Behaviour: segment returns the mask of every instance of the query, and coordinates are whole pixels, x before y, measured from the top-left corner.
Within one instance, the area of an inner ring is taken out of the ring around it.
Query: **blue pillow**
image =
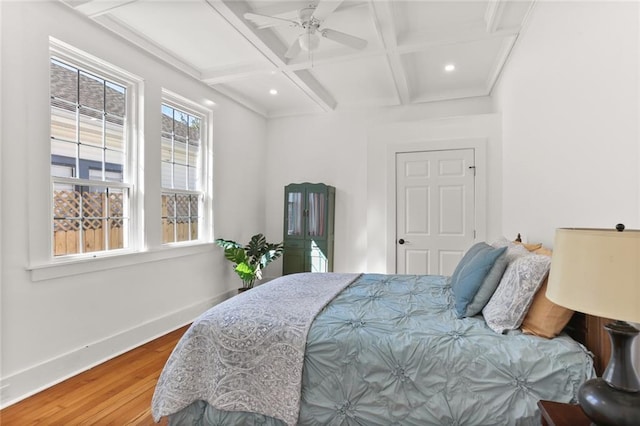
[[[479,242],[470,247],[460,261],[456,267],[451,277],[450,283],[452,284],[458,280],[458,276],[465,265],[469,263],[476,254],[488,244],[483,242]]]
[[[470,248],[458,265],[452,276],[451,283],[455,301],[455,312],[459,319],[467,315],[467,308],[472,302],[482,285],[489,272],[498,258],[505,253],[507,247],[495,248],[483,242],[476,244]]]
[[[467,306],[464,316],[469,317],[479,314],[495,292],[508,265],[508,260],[507,253],[505,252],[497,258],[493,265],[486,276],[476,294]]]

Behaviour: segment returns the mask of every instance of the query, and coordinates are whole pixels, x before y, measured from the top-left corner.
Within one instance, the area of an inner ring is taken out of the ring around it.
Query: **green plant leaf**
[[[224,250],[225,258],[231,261],[236,264],[239,264],[246,261],[247,257],[245,252],[243,248],[239,247],[231,247]]]
[[[215,244],[223,248],[225,258],[234,263],[234,270],[242,280],[244,287],[251,288],[256,278],[261,280],[262,276],[262,270],[270,263],[280,257],[283,253],[284,248],[283,243],[268,243],[265,237],[261,232],[251,237],[250,241],[244,246],[234,241],[220,238],[215,240]]]

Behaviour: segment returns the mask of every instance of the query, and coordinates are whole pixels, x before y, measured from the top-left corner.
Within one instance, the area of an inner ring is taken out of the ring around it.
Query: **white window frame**
[[[139,201],[138,186],[138,138],[135,132],[138,122],[137,108],[140,79],[125,71],[105,62],[56,41],[52,39],[50,47],[50,60],[54,59],[91,74],[119,85],[126,89],[126,108],[124,134],[125,169],[122,182],[111,182],[107,180],[95,180],[75,178],[61,178],[51,176],[50,199],[50,219],[53,226],[54,213],[53,196],[54,184],[64,183],[87,186],[101,186],[129,191],[126,205],[129,213],[124,215],[128,223],[125,227],[124,248],[112,249],[54,256],[54,249],[53,232],[50,233],[49,250],[52,262],[66,262],[91,258],[135,252],[139,250],[142,244],[142,229],[143,220]],[[81,237],[78,245],[84,244]]]
[[[212,191],[213,187],[212,172],[212,144],[213,112],[197,103],[166,89],[162,89],[162,105],[166,105],[201,119],[199,174],[200,188],[196,190],[189,190],[163,187],[160,179],[160,195],[169,194],[202,195],[199,207],[198,238],[191,240],[162,243],[163,247],[174,247],[212,242],[213,232],[213,200]]]

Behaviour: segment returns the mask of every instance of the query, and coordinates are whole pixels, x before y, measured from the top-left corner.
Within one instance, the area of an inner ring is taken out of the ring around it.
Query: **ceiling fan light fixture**
[[[301,48],[305,51],[313,51],[319,47],[320,42],[320,38],[318,34],[314,32],[307,32],[299,37],[299,43]]]

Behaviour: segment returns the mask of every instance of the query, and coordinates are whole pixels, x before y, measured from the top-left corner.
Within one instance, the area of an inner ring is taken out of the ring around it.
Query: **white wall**
[[[199,82],[145,54],[57,2],[0,2],[2,122],[1,193],[0,262],[1,266],[1,401],[4,405],[186,323],[217,301],[231,294],[239,283],[218,248],[210,244],[193,249],[156,250],[133,258],[144,262],[122,267],[34,282],[27,268],[30,263],[28,237],[36,229],[26,220],[46,214],[49,199],[48,58],[49,35],[139,76],[144,79],[144,147],[145,213],[148,224],[159,224],[160,94],[162,87],[197,102],[207,98],[218,102],[214,109],[214,217],[216,236],[242,240],[264,228],[265,195],[262,180],[266,125],[265,119],[230,101]],[[160,241],[158,228],[152,226],[147,231],[149,241]],[[51,236],[40,235],[44,244]]]
[[[515,232],[525,232],[530,241],[552,245],[555,227],[614,227],[618,222],[637,230],[640,226],[640,2],[537,2],[527,28],[519,41],[498,86],[495,97],[498,108],[503,114],[503,230],[509,235]],[[640,339],[636,340],[635,367],[640,373]]]
[[[399,143],[468,138],[484,138],[488,140],[490,165],[494,170],[490,177],[489,197],[493,202],[491,207],[493,218],[488,229],[491,236],[499,236],[500,160],[499,117],[491,115],[492,105],[488,97],[407,107],[363,110],[342,110],[320,115],[272,119],[268,122],[268,142],[267,199],[266,206],[267,228],[270,234],[282,238],[284,200],[283,189],[286,184],[297,182],[322,182],[336,187],[336,206],[334,272],[390,272],[387,259],[387,249],[395,246],[395,241],[387,238],[387,147]],[[376,137],[395,127],[401,129],[393,139]],[[275,264],[269,275],[277,274],[280,266]]]
[[[551,245],[555,228],[568,226],[613,227],[620,222],[633,229],[640,227],[639,84],[639,2],[538,2],[534,8],[529,24],[519,41],[500,81],[495,96],[499,110],[503,116],[503,228],[506,233],[523,232],[531,240]]]

